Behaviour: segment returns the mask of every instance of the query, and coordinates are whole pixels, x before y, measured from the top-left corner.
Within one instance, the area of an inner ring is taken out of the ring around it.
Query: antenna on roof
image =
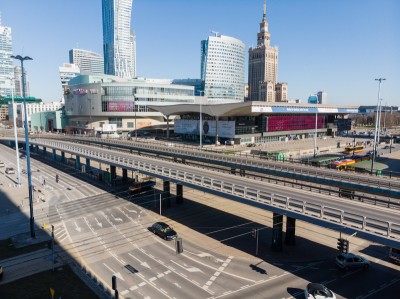
[[[218,32],[211,30],[211,33],[214,34],[215,37],[218,37],[219,36],[219,32]]]

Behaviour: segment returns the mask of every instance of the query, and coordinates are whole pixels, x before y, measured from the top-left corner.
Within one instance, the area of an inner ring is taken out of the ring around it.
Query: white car
[[[309,283],[304,291],[304,295],[306,299],[336,299],[336,297],[334,293],[323,285],[322,284],[314,283]]]
[[[4,162],[0,161],[0,167],[5,167],[5,166]]]
[[[8,167],[7,167],[5,171],[6,174],[15,174],[15,172],[14,168]]]
[[[347,270],[355,268],[361,268],[368,269],[370,265],[370,261],[365,258],[361,256],[350,253],[340,253],[336,258],[336,264],[341,268]]]

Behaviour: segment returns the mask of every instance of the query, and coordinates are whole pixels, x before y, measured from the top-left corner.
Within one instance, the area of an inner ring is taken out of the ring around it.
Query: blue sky
[[[383,77],[387,79],[382,85],[381,98],[390,105],[400,105],[400,0],[267,0],[267,18],[271,35],[271,44],[279,47],[279,62],[278,81],[289,83],[289,99],[298,98],[305,102],[310,94],[322,90],[328,91],[328,103],[344,105],[377,105],[378,83],[373,79]],[[136,31],[137,51],[137,76],[152,78],[200,78],[200,41],[210,35],[212,30],[240,39],[246,44],[246,48],[256,45],[256,38],[262,16],[263,0],[133,0],[132,27]],[[1,0],[0,7],[2,25],[12,27],[14,53],[33,57],[33,61],[26,62],[30,83],[31,95],[47,101],[58,101],[61,97],[61,85],[57,68],[68,61],[68,52],[72,47],[92,50],[102,54],[102,35],[101,0]]]

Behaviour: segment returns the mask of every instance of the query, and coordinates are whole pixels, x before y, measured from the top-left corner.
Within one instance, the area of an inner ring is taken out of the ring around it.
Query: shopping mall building
[[[198,141],[201,135],[205,143],[228,142],[232,141],[236,144],[245,143],[260,143],[281,140],[311,138],[317,131],[318,136],[334,136],[343,131],[351,130],[351,121],[347,116],[360,113],[359,106],[345,106],[314,104],[249,102],[210,101],[205,97],[195,97],[193,86],[172,84],[171,80],[124,79],[103,75],[82,75],[71,80],[68,87],[65,91],[65,104],[64,111],[68,121],[67,132],[72,133],[86,134],[98,132],[109,125],[115,124],[118,133],[125,133],[137,130],[141,133],[154,134],[170,137],[174,136],[189,141]]]

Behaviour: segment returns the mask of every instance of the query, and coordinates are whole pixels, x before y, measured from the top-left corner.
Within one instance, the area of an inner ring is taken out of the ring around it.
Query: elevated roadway
[[[186,165],[122,152],[117,153],[113,150],[102,148],[96,148],[86,145],[78,145],[70,142],[39,139],[33,139],[30,144],[53,149],[88,159],[134,171],[138,170],[142,173],[153,176],[185,186],[255,206],[277,213],[350,234],[356,233],[359,237],[390,246],[400,247],[400,211],[379,208],[361,203],[348,201],[320,194],[287,188],[282,188],[273,184],[269,184],[264,181],[257,181],[245,178],[238,178],[227,174],[201,169],[196,169]]]

